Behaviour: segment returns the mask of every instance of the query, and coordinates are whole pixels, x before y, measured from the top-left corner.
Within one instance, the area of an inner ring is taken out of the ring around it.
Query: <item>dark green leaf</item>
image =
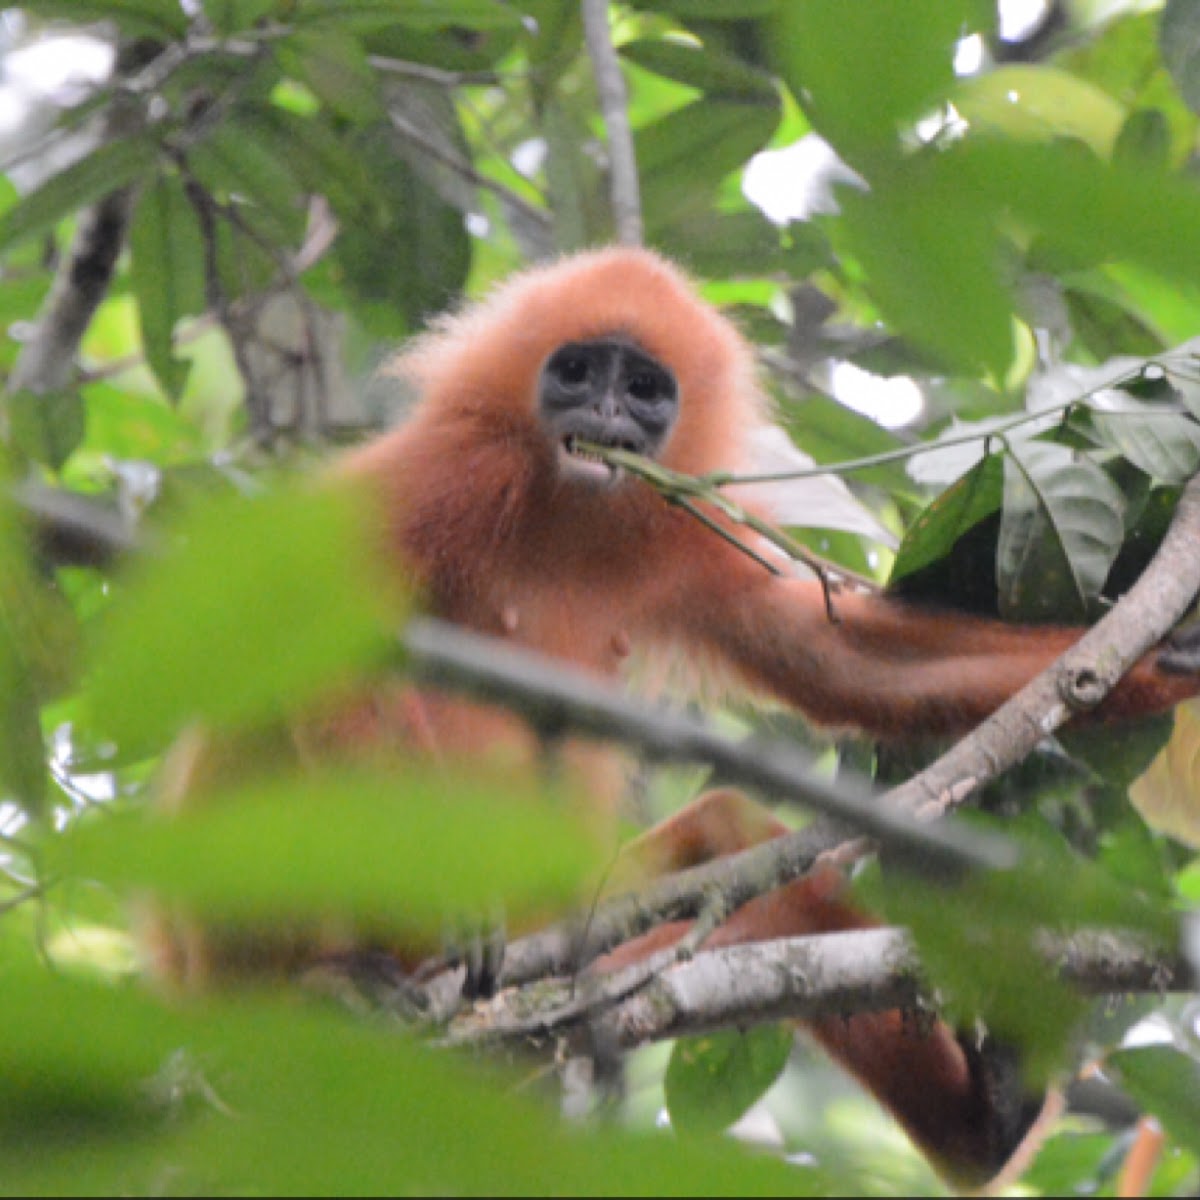
[[[1004,471],[1001,459],[993,454],[984,458],[954,484],[939,495],[910,525],[896,557],[890,582],[893,584],[945,556],[959,538],[980,521],[998,509],[1002,501]]]
[[[788,1060],[793,1040],[791,1029],[781,1025],[763,1025],[744,1032],[733,1030],[710,1035],[681,1039],[675,1044],[664,1082],[666,1099],[673,1126],[680,1134],[708,1134],[720,1132],[738,1120],[777,1080]]]
[[[347,493],[309,490],[285,490],[254,501],[227,499],[201,506],[185,524],[177,541],[133,582],[108,621],[95,666],[92,699],[96,716],[115,739],[143,747],[166,739],[188,719],[204,716],[219,725],[273,715],[303,702],[345,672],[377,655],[401,624],[405,606],[382,578],[361,504]]]
[[[268,236],[285,246],[293,242],[302,234],[305,218],[303,191],[289,160],[281,155],[279,139],[272,137],[260,138],[254,120],[244,121],[236,110],[203,140],[189,151],[188,160],[197,177],[210,191],[250,210],[250,221],[261,224]]]
[[[130,230],[131,278],[147,360],[165,393],[174,400],[179,398],[188,374],[188,365],[174,356],[173,336],[178,320],[205,310],[204,248],[202,231],[192,206],[177,176],[160,175],[139,197]]]
[[[156,144],[147,137],[109,143],[92,152],[50,178],[0,216],[0,250],[52,229],[59,221],[137,179],[153,167],[158,153]]]
[[[1067,448],[1043,442],[1028,441],[1014,444],[1005,460],[1005,500],[997,557],[1001,612],[1007,618],[1027,621],[1085,619],[1090,605],[1099,594],[1122,542],[1124,499],[1107,474],[1093,462]]]

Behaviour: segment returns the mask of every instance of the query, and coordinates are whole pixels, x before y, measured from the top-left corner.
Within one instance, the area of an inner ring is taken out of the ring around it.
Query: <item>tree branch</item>
[[[459,1016],[449,1025],[445,1039],[449,1044],[475,1046],[561,1035],[579,1052],[586,1052],[587,1039],[599,1032],[607,1043],[624,1050],[654,1041],[785,1019],[811,1020],[895,1009],[919,1010],[930,1005],[929,992],[908,932],[890,927],[767,941],[701,952],[692,959],[669,965],[634,994],[613,998],[601,991],[591,1005],[577,999],[574,981],[557,981],[526,989],[511,989]],[[1198,985],[1195,973],[1181,956],[1154,952],[1134,939],[1100,931],[1086,931],[1067,937],[1043,938],[1042,952],[1061,977],[1088,994],[1190,990]]]
[[[592,66],[608,141],[611,193],[617,241],[629,245],[640,245],[644,239],[639,183],[633,137],[628,118],[626,89],[617,54],[611,38],[608,0],[582,0],[584,36]]]

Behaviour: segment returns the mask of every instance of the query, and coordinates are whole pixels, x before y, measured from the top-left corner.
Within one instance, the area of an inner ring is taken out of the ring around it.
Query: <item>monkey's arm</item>
[[[695,637],[750,680],[824,725],[855,727],[883,740],[964,733],[981,721],[1079,639],[1083,629],[1015,625],[921,608],[884,597],[846,593],[834,596],[835,621],[828,617],[819,583],[743,574],[739,582],[726,585],[719,601],[697,604],[686,620]],[[1200,677],[1190,660],[1197,656],[1186,646],[1152,650],[1133,668],[1098,709],[1093,719],[1126,719],[1164,711],[1200,691]]]

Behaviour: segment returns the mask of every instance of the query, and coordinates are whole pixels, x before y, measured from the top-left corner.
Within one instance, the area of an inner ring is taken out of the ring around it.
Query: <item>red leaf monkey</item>
[[[698,298],[681,272],[649,251],[610,249],[581,255],[520,275],[483,302],[440,324],[399,360],[399,369],[417,384],[421,398],[409,422],[347,457],[343,470],[374,488],[387,549],[400,570],[419,579],[433,613],[606,676],[617,675],[631,647],[680,647],[820,721],[888,739],[965,732],[1074,641],[1078,631],[1026,628],[919,610],[877,596],[838,595],[832,624],[819,584],[776,576],[649,489],[578,450],[579,441],[624,447],[691,474],[744,467],[747,436],[765,417],[750,350],[731,324]],[[885,1103],[937,1164],[961,1178],[985,1178],[1003,1165],[1030,1123],[1014,1079],[943,1025],[918,1029],[895,1012],[820,1023],[815,1035]],[[517,719],[454,698],[410,691],[370,702],[329,728],[338,743],[394,737],[442,753],[474,753],[487,743],[531,743]],[[720,855],[782,832],[769,813],[724,792],[698,803],[646,836],[643,852],[664,870]],[[819,875],[764,898],[735,915],[713,938],[716,943],[853,927],[871,923],[839,899],[836,877]],[[1197,692],[1197,678],[1151,653],[1106,701],[1101,718],[1158,712]]]

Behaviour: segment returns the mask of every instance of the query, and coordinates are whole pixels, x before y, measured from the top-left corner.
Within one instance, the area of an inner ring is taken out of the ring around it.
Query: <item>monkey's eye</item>
[[[578,355],[568,355],[559,359],[555,364],[556,372],[561,382],[570,386],[577,386],[584,383],[588,379],[589,371],[588,361],[583,357]]]
[[[655,399],[660,395],[660,381],[653,375],[647,372],[640,372],[633,375],[628,382],[627,389],[628,393],[633,399],[647,401]]]

